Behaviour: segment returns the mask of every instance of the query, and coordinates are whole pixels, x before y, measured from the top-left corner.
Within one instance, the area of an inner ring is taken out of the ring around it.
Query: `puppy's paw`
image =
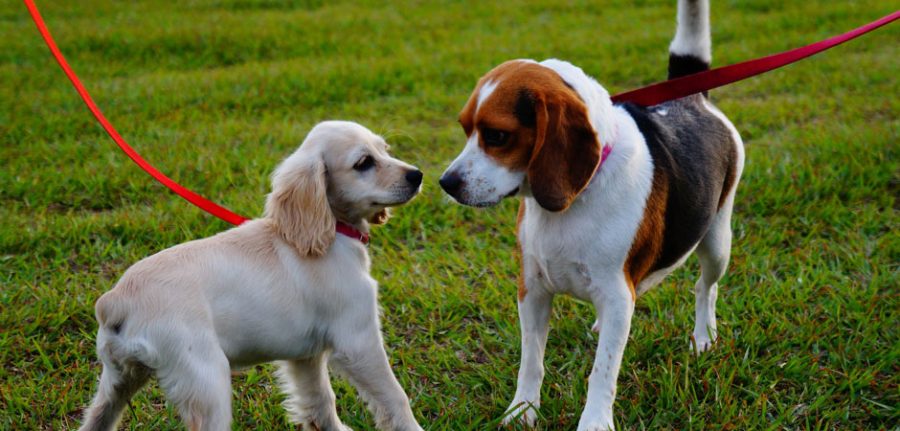
[[[595,321],[591,328],[591,331],[595,333],[599,334],[601,329],[601,323],[599,318],[595,320]]]
[[[539,403],[530,401],[518,400],[514,400],[508,408],[502,422],[502,426],[508,426],[514,424],[521,424],[528,428],[534,428],[537,417],[537,411],[539,407]]]
[[[310,430],[311,431],[353,431],[353,429],[347,426],[340,422],[334,423],[322,423],[315,421],[304,421],[297,424],[299,425],[298,429],[304,431]]]

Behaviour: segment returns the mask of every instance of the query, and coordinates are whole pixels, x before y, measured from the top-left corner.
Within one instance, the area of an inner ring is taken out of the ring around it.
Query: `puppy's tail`
[[[96,310],[99,326],[97,337],[97,349],[103,368],[97,392],[89,408],[85,410],[84,419],[79,431],[114,431],[124,409],[133,395],[146,383],[150,376],[151,370],[146,364],[153,361],[156,355],[148,344],[139,337],[126,335],[128,331],[128,305],[116,297],[117,293],[113,291],[106,294],[97,301]]]
[[[669,52],[668,78],[671,79],[704,71],[710,69],[711,57],[711,45],[709,11],[709,0],[678,0],[677,27],[675,36],[670,45]]]
[[[97,302],[95,307],[96,315],[99,325],[97,340],[98,353],[105,364],[111,364],[119,368],[134,364],[139,364],[152,368],[158,362],[156,350],[140,336],[135,336],[132,331],[128,331],[128,316],[132,305],[126,301],[122,301],[118,296],[118,292],[110,291],[103,295]]]

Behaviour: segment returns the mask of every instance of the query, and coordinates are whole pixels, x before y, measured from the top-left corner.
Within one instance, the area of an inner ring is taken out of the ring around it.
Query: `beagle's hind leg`
[[[695,285],[695,324],[692,336],[694,345],[698,353],[709,350],[717,339],[716,316],[716,304],[718,293],[718,282],[725,273],[730,257],[732,235],[731,224],[731,216],[733,201],[733,195],[725,203],[715,218],[708,232],[697,246],[696,251],[701,267],[701,275]]]

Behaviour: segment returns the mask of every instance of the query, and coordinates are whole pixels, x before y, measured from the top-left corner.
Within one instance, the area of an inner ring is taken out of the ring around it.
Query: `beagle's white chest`
[[[565,212],[554,213],[543,210],[535,200],[530,198],[525,199],[526,210],[520,226],[519,237],[522,246],[523,262],[526,279],[530,277],[552,293],[568,293],[580,299],[591,301],[605,287],[617,285],[623,276],[623,268],[643,211],[642,197],[647,196],[648,190],[640,190],[635,194],[626,193],[613,182],[606,182],[602,187],[592,183]]]
[[[556,256],[542,255],[539,257],[533,256],[537,270],[536,276],[548,291],[555,293],[566,293],[583,300],[590,300],[593,279],[588,262],[570,258],[566,256]]]
[[[555,220],[548,220],[540,215],[527,213],[519,232],[526,280],[536,283],[549,292],[570,294],[580,299],[590,300],[597,280],[604,271],[602,259],[598,259],[598,250],[591,249],[591,242],[585,235],[595,236],[596,232],[589,233],[574,231],[568,226]]]

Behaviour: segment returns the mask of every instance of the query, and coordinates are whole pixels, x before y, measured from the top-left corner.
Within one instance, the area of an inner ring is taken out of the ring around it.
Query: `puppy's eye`
[[[493,147],[497,147],[505,145],[509,137],[509,133],[495,129],[483,128],[481,131],[482,138],[486,146]]]
[[[375,159],[371,156],[367,155],[360,159],[353,167],[356,170],[361,172],[369,169],[375,166]]]

